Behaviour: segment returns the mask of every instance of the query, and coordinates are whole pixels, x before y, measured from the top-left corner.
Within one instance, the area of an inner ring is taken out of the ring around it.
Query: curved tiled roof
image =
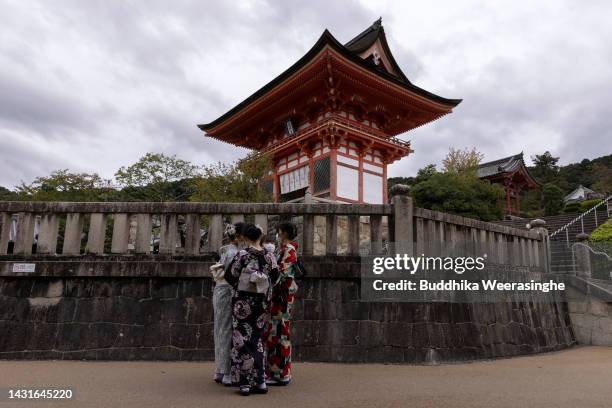
[[[514,170],[522,164],[524,167],[523,152],[507,157],[484,163],[480,164],[478,167],[477,174],[479,178],[489,177],[495,175],[502,173],[515,171]]]
[[[344,45],[344,47],[355,54],[359,54],[365,51],[375,43],[378,38],[380,42],[394,70],[403,81],[410,84],[410,82],[395,60],[389,48],[382,23],[382,18],[380,18],[369,27]]]
[[[416,94],[435,102],[452,107],[456,107],[462,99],[447,99],[432,93],[412,84],[404,75],[390,53],[380,19],[345,45],[343,45],[326,29],[316,43],[306,54],[290,67],[271,81],[227,112],[210,123],[197,125],[201,130],[206,131],[215,127],[270,91],[312,60],[325,46],[329,46],[343,56],[363,68]],[[357,50],[367,49],[378,37],[390,61],[398,75],[387,72],[372,62],[362,58],[357,54]]]
[[[524,161],[523,152],[515,155],[480,164],[477,170],[477,176],[480,178],[487,178],[506,173],[513,173],[523,167],[525,173],[536,185],[540,185],[531,175],[527,169]]]

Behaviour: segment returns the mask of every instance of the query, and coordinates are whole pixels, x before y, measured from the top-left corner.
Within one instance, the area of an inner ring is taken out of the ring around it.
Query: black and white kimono
[[[235,288],[234,297],[232,301],[232,322],[233,326],[230,373],[233,385],[254,387],[265,382],[266,355],[264,334],[269,320],[269,303],[272,283],[278,278],[278,270],[276,260],[273,252],[267,249],[258,250],[250,247],[238,252],[225,274],[226,281]]]

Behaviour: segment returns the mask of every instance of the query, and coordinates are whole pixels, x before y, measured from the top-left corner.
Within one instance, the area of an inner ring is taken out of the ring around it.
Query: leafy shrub
[[[450,172],[446,173],[435,172],[424,181],[417,183],[413,188],[411,193],[417,206],[433,210],[455,214],[470,218],[478,219],[486,221],[501,219],[502,211],[499,202],[504,190],[498,185],[493,185],[487,181],[480,180],[472,173],[459,174]]]
[[[594,206],[602,201],[601,199],[589,199],[591,200],[587,200],[580,202],[580,212],[583,212],[588,210]]]
[[[589,239],[593,242],[612,242],[612,217],[605,222],[605,223],[601,225],[591,233]]]
[[[537,210],[533,210],[527,211],[527,217],[531,219],[535,218],[539,218],[543,216],[544,216],[544,210],[542,209],[535,209]]]
[[[571,202],[566,204],[563,210],[563,213],[567,214],[578,213],[584,212],[581,209],[581,203],[579,202]]]

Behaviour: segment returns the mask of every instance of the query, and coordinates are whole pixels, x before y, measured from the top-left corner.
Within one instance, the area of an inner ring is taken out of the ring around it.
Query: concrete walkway
[[[60,404],[49,402],[1,402],[0,407],[148,407],[228,407],[447,407],[612,407],[612,348],[581,347],[557,353],[503,360],[436,366],[380,365],[352,365],[313,363],[297,363],[294,368],[295,382],[288,387],[271,389],[269,395],[253,395],[247,398],[235,394],[235,390],[214,384],[211,379],[212,363],[166,362],[94,362],[72,361],[0,361],[0,387],[52,387],[69,386],[75,390],[77,399]]]

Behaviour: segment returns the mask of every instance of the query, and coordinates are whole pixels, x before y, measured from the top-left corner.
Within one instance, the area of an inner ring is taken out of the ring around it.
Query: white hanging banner
[[[285,194],[294,191],[304,188],[308,186],[308,166],[303,166],[290,172],[284,174],[280,176],[281,194]]]

